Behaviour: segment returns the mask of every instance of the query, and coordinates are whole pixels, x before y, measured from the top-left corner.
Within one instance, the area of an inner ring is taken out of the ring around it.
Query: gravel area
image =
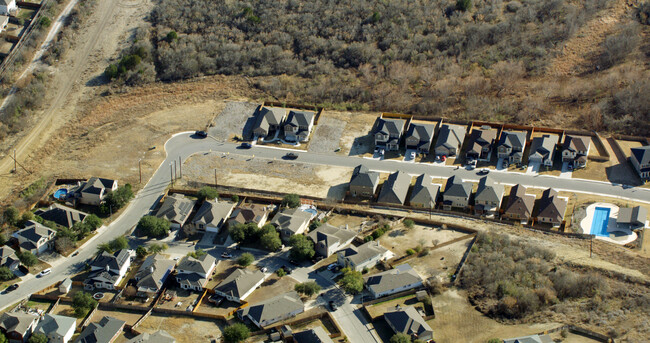
[[[248,120],[252,118],[259,104],[247,102],[229,102],[224,109],[214,120],[214,125],[209,130],[209,134],[221,141],[226,141],[233,136],[243,136],[244,128],[248,125],[252,125],[252,120]]]
[[[310,152],[325,153],[333,153],[339,146],[340,139],[347,122],[322,115],[314,131],[310,140],[311,142],[308,149]]]

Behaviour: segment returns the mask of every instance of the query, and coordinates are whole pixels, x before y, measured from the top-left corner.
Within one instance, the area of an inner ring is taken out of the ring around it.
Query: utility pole
[[[139,182],[141,185],[142,181],[142,177],[141,164],[141,160],[140,158],[138,162],[139,170],[139,180],[140,180]]]
[[[182,163],[181,156],[179,156],[179,177],[182,178]]]
[[[214,171],[215,187],[217,186],[217,171],[216,167]]]
[[[174,165],[174,179],[177,179],[177,169],[176,162],[175,159],[173,163]]]
[[[431,198],[430,201],[430,218],[429,218],[431,221],[432,217],[433,201]]]
[[[17,164],[16,153],[16,149],[14,149],[14,173],[17,173]]]
[[[593,236],[592,234],[590,241],[590,258],[592,258],[593,246]]]
[[[170,177],[172,188],[174,184],[173,171],[173,167],[171,163],[170,164]]]

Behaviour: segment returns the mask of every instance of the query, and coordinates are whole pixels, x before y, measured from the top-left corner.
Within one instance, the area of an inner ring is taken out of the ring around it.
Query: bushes
[[[223,335],[225,342],[230,343],[235,343],[245,341],[250,335],[250,331],[247,326],[241,323],[237,323],[230,325],[223,330]]]
[[[72,306],[75,312],[75,316],[78,318],[82,318],[86,316],[90,310],[97,306],[97,301],[93,298],[91,294],[81,291],[76,293],[73,297],[73,301]]]
[[[115,212],[124,206],[132,199],[134,195],[130,184],[125,184],[125,185],[112,192],[110,192],[105,196],[104,201],[100,206],[100,211],[104,214],[109,214]]]
[[[129,247],[128,240],[125,236],[121,236],[109,241],[111,242],[103,243],[99,244],[97,248],[100,253],[103,252],[113,253],[119,250],[125,249]]]
[[[296,194],[288,194],[283,197],[281,204],[282,207],[296,208],[301,205],[300,204],[300,199],[298,195]]]
[[[618,34],[608,36],[605,40],[604,45],[604,51],[600,58],[601,66],[605,68],[611,67],[623,61],[625,57],[637,48],[641,39],[639,34],[640,32],[638,24],[633,23],[621,28]]]
[[[313,295],[321,291],[321,286],[316,283],[317,282],[312,281],[308,281],[308,282],[296,284],[294,288],[296,292],[306,295],[307,297],[311,297]]]
[[[363,282],[362,273],[352,270],[348,268],[344,268],[341,272],[344,274],[343,278],[339,282],[339,283],[347,293],[356,294],[360,293],[363,289]]]
[[[148,215],[141,218],[138,223],[136,229],[140,230],[141,233],[151,238],[159,238],[166,237],[169,233],[171,225],[167,220],[153,216]]]
[[[300,261],[309,259],[313,257],[315,253],[313,241],[306,236],[300,234],[291,236],[289,243],[291,247],[290,254],[291,258],[296,259]]]
[[[25,250],[19,253],[18,256],[21,263],[22,264],[28,267],[32,267],[38,263],[38,259],[35,255],[30,252]]]
[[[15,277],[12,271],[8,268],[4,266],[3,266],[1,267],[0,268],[0,281],[7,281],[12,279]]]
[[[255,260],[254,256],[250,253],[244,253],[238,258],[237,262],[240,266],[244,267],[248,266]]]
[[[218,198],[218,193],[216,189],[212,187],[205,186],[200,189],[197,194],[199,202],[202,202],[207,199],[212,200]]]

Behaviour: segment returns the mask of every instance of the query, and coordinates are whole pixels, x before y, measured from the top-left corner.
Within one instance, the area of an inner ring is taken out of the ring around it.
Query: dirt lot
[[[138,328],[139,331],[144,332],[153,333],[159,330],[164,330],[174,337],[178,343],[189,343],[208,342],[212,339],[220,340],[222,330],[226,326],[225,322],[188,317],[166,316],[155,314],[151,314]]]
[[[209,183],[214,183],[214,167],[218,164],[218,183],[224,185],[273,191],[342,199],[345,193],[345,189],[352,172],[350,168],[311,165],[299,163],[293,163],[279,160],[251,159],[244,156],[232,155],[223,156],[215,152],[202,155],[196,155],[190,158],[184,163],[183,182],[194,181]]]
[[[563,325],[559,323],[504,325],[483,315],[474,309],[468,301],[465,292],[455,290],[449,290],[440,295],[433,298],[432,304],[436,312],[436,318],[428,321],[429,325],[434,329],[434,336],[437,342],[445,343],[446,342],[470,342],[483,343],[492,338],[505,338],[523,336],[537,333]]]
[[[344,121],[347,123],[340,140],[339,145],[341,148],[340,154],[355,156],[361,155],[370,152],[374,149],[374,138],[370,133],[380,113],[362,113],[340,112],[334,114],[336,119]]]
[[[621,156],[619,151],[610,145],[613,138],[609,139],[603,139],[603,145],[610,156],[610,160],[605,162],[601,162],[589,160],[585,168],[575,170],[572,175],[575,178],[581,178],[612,182],[616,183],[633,184],[635,185],[640,184],[640,180],[633,170],[630,163],[626,160],[629,156],[629,148],[639,145],[642,143],[627,141],[618,141],[622,149],[625,156]],[[598,155],[598,152],[592,140],[590,155],[594,154]]]
[[[366,308],[371,317],[373,321],[382,317],[385,312],[393,310],[398,306],[405,308],[411,306],[417,308],[424,309],[424,305],[422,302],[418,301],[415,295],[406,296],[368,306]]]
[[[274,273],[262,283],[261,287],[255,290],[250,296],[246,298],[246,301],[251,304],[256,304],[258,303],[276,296],[293,290],[295,285],[295,284],[299,283],[288,275],[280,278]]]
[[[327,218],[327,223],[338,228],[347,224],[350,230],[354,230],[358,228],[364,222],[371,220],[371,218],[351,215],[335,214]]]
[[[133,312],[122,310],[117,311],[109,310],[98,309],[94,314],[92,318],[91,322],[97,323],[105,316],[109,316],[126,322],[126,325],[132,325],[143,316],[146,312],[137,312],[133,311]]]
[[[342,114],[327,111],[323,111],[319,120],[319,122],[311,136],[310,141],[318,143],[314,144],[310,144],[308,149],[310,152],[323,153],[333,153],[339,146],[343,151],[343,147],[340,147],[340,140],[345,129],[348,124],[347,121],[341,120],[341,118],[349,118],[349,114],[345,115],[340,115]]]
[[[194,291],[189,291],[178,288],[175,289],[176,293],[176,297],[171,301],[165,301],[167,302],[160,301],[157,307],[171,309],[181,310],[185,310],[189,306],[193,304],[199,298],[202,293]],[[182,303],[179,306],[178,303]]]

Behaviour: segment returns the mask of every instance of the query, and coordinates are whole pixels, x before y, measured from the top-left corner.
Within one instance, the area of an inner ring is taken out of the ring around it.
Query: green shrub
[[[406,250],[406,254],[409,256],[413,255],[414,253],[415,255],[415,251],[414,250],[409,248],[409,249]]]

